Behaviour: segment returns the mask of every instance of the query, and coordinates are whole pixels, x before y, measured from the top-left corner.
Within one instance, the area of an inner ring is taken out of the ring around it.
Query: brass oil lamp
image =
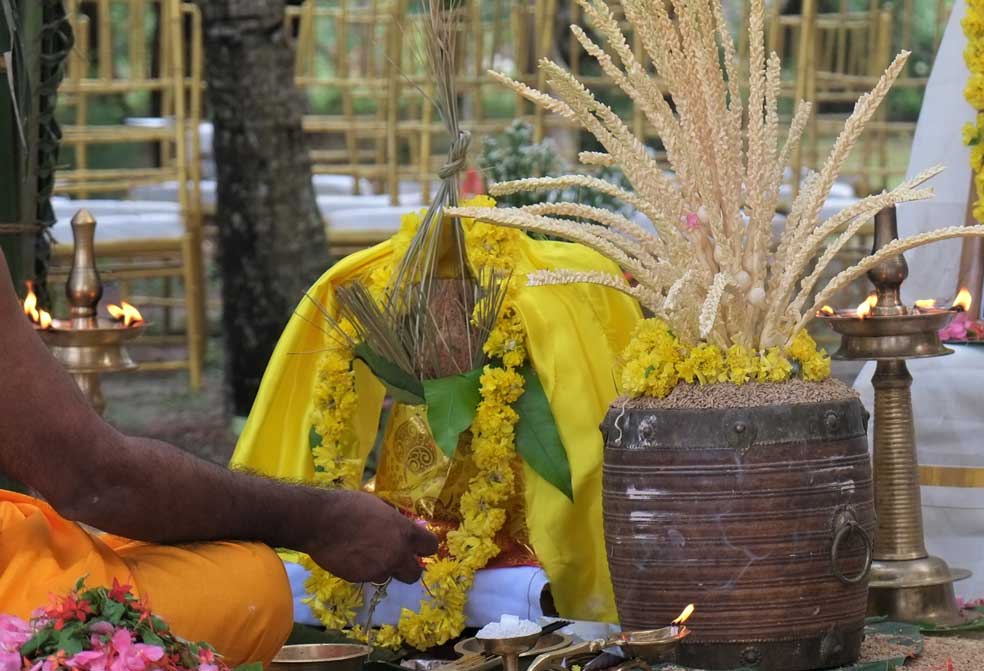
[[[874,376],[874,431],[873,462],[877,527],[871,572],[868,608],[869,615],[882,615],[900,621],[949,625],[962,621],[952,583],[970,576],[969,570],[951,569],[943,559],[928,555],[925,544],[911,396],[912,378],[906,366],[906,359],[937,357],[953,353],[942,344],[938,334],[960,310],[923,307],[911,310],[900,301],[900,286],[909,274],[906,261],[901,254],[872,269],[868,275],[876,291],[856,312],[823,310],[818,316],[843,337],[839,351],[833,355],[835,359],[878,362]],[[883,210],[875,217],[874,252],[898,238],[896,211],[894,207]]]
[[[95,264],[94,241],[96,221],[88,211],[83,209],[74,216],[71,223],[74,241],[73,262],[64,291],[70,308],[69,320],[50,319],[46,314],[36,321],[35,327],[52,353],[73,377],[85,397],[100,415],[105,411],[105,402],[101,387],[101,376],[106,373],[132,371],[138,367],[125,348],[125,343],[139,336],[144,330],[145,324],[138,311],[128,305],[118,308],[121,320],[113,321],[98,317],[97,310],[103,294],[103,286]]]

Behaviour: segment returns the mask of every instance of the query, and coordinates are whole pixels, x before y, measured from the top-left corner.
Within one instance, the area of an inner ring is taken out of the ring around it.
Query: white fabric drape
[[[933,200],[900,205],[898,210],[900,235],[904,237],[946,226],[962,225],[965,221],[971,182],[968,147],[962,143],[962,127],[975,119],[975,112],[963,96],[969,73],[962,56],[967,42],[959,22],[965,13],[965,0],[956,0],[927,88],[913,144],[909,166],[909,176],[913,176],[925,169],[938,164],[945,166],[945,172],[928,184],[937,192]],[[908,304],[923,298],[952,298],[955,292],[962,241],[956,239],[925,246],[906,253],[910,271],[909,278],[903,286],[903,297]]]

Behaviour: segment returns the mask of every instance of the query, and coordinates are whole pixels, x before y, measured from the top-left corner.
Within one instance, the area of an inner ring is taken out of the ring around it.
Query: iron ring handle
[[[839,527],[835,534],[831,548],[831,566],[835,577],[845,585],[858,585],[867,577],[872,564],[872,555],[873,549],[871,537],[861,524],[854,520],[848,520]],[[859,534],[865,546],[865,558],[864,567],[858,575],[853,577],[847,577],[838,566],[839,558],[839,552],[842,542],[855,533]]]

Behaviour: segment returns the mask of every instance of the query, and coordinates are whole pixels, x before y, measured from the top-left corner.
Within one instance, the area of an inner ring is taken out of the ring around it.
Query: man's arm
[[[416,556],[433,554],[438,547],[434,537],[371,495],[291,485],[218,467],[163,442],[124,436],[96,415],[66,372],[51,355],[22,314],[4,258],[0,252],[0,470],[40,492],[61,515],[106,531],[138,540],[165,543],[218,540],[253,540],[305,552],[335,575],[354,582],[382,581],[391,576],[412,583],[421,574]]]

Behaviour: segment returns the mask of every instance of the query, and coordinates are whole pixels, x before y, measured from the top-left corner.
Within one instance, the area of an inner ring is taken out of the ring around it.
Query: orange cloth
[[[87,586],[111,586],[113,578],[132,585],[136,593],[185,640],[210,642],[232,666],[256,660],[268,664],[287,638],[293,625],[292,597],[283,564],[271,549],[259,543],[216,542],[181,546],[158,546],[107,536],[94,537],[78,525],[59,516],[47,503],[29,497],[0,489],[0,612],[27,618],[36,608],[50,604],[50,595],[68,593],[79,578],[85,576]]]

